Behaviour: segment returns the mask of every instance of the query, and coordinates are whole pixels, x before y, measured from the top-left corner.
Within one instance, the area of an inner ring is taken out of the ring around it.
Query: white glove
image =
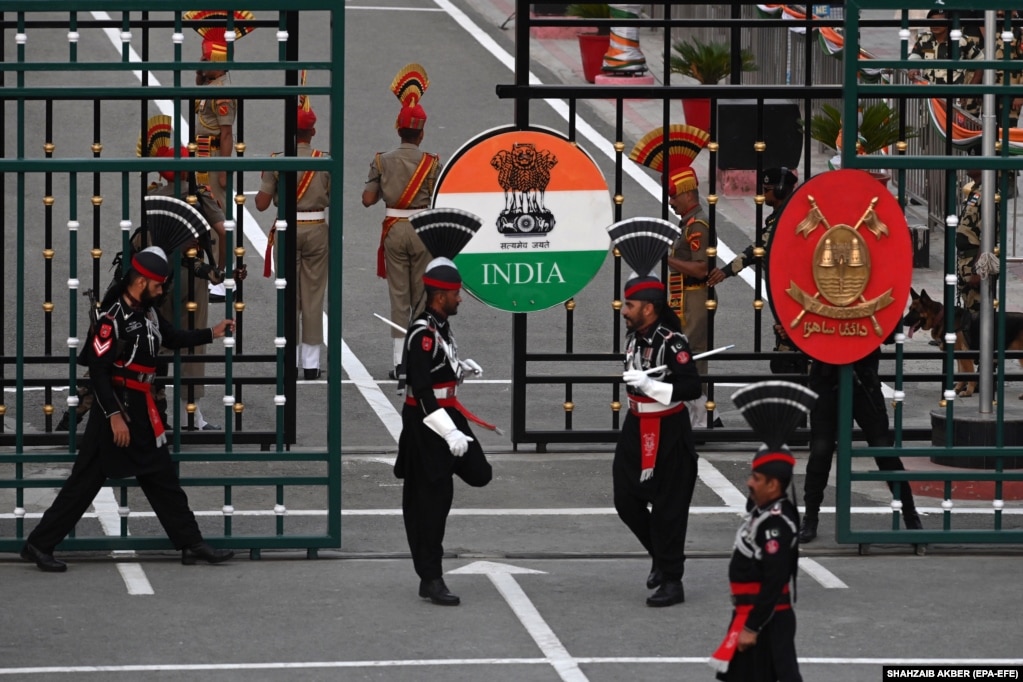
[[[469,444],[473,439],[456,428],[446,434],[444,437],[453,456],[460,457],[464,455],[468,450]]]
[[[671,401],[671,397],[673,388],[670,383],[654,380],[641,370],[632,369],[624,371],[623,376],[623,380],[626,384],[642,393],[646,396],[651,398],[664,405],[668,405]]]
[[[623,381],[629,386],[645,394],[653,381],[643,370],[633,369],[623,371]]]
[[[471,359],[461,360],[458,362],[464,372],[472,372],[477,377],[481,377],[483,373],[483,369],[478,363]]]
[[[439,408],[425,417],[423,421],[426,426],[445,439],[452,454],[457,457],[463,456],[467,451],[469,442],[473,439],[457,429],[450,416],[444,408]]]

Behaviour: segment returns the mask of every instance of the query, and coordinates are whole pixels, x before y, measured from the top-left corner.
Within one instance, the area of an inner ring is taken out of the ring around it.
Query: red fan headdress
[[[429,87],[429,81],[425,68],[419,64],[411,63],[402,68],[395,77],[390,88],[402,104],[402,108],[397,118],[396,128],[403,128],[421,130],[425,127],[427,115],[420,103],[422,96]]]
[[[227,23],[228,14],[226,10],[194,10],[185,12],[182,16],[183,21],[217,21],[219,25],[207,25],[194,27],[196,31],[202,38],[202,60],[207,61],[222,62],[227,61]],[[248,11],[241,11],[235,10],[233,14],[234,22],[255,20],[254,15]],[[243,27],[235,25],[233,30],[234,40],[238,40],[252,31],[253,27]]]

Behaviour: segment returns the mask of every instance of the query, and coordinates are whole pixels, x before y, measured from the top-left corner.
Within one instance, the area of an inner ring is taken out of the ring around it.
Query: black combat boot
[[[656,560],[652,564],[650,572],[647,577],[646,582],[646,587],[649,589],[655,589],[659,587],[663,580],[663,575],[656,565]]]
[[[664,578],[659,588],[646,600],[646,604],[651,607],[665,607],[685,602],[684,590],[681,579],[676,579]]]
[[[227,549],[215,549],[204,541],[199,542],[182,549],[181,563],[184,565],[194,565],[200,560],[204,561],[211,564],[217,564],[229,560],[234,556],[234,551]]]
[[[798,540],[800,544],[804,544],[812,542],[817,536],[819,520],[817,514],[807,514],[803,516],[798,535]]]
[[[429,599],[434,604],[445,606],[456,606],[460,604],[460,598],[450,592],[442,578],[436,578],[428,580],[422,580],[419,589],[419,596],[425,599]]]

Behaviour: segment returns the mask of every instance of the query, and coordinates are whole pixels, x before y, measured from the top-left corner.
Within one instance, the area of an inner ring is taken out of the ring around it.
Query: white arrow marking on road
[[[562,679],[568,682],[589,682],[587,678],[552,630],[544,620],[528,597],[515,580],[514,574],[542,574],[546,572],[506,564],[486,561],[478,561],[448,572],[450,574],[483,574],[488,577],[508,603],[514,613]]]

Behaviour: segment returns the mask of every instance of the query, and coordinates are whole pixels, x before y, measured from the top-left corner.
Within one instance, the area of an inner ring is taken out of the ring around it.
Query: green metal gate
[[[340,547],[340,420],[328,419],[327,449],[294,450],[296,417],[295,362],[288,362],[296,343],[294,238],[296,176],[306,170],[330,172],[335,187],[343,187],[344,8],[330,0],[253,0],[244,4],[257,18],[245,24],[258,30],[239,48],[228,42],[229,70],[255,72],[265,77],[259,86],[224,86],[217,94],[239,100],[234,152],[230,158],[194,158],[195,144],[184,158],[136,158],[134,140],[162,100],[167,100],[179,146],[189,141],[179,131],[195,122],[192,103],[210,95],[209,89],[190,84],[192,72],[208,64],[185,56],[185,41],[202,22],[181,19],[195,3],[172,0],[158,4],[136,0],[26,0],[0,2],[2,123],[8,138],[0,141],[5,262],[0,267],[4,293],[0,314],[5,326],[0,348],[0,498],[11,501],[14,511],[0,514],[0,551],[16,552],[33,524],[25,505],[39,490],[59,487],[64,479],[51,469],[67,467],[77,449],[74,419],[67,434],[52,431],[59,397],[72,410],[77,403],[78,370],[75,359],[86,330],[84,290],[103,291],[111,276],[106,266],[115,252],[127,251],[130,231],[139,224],[148,171],[227,171],[226,231],[228,271],[246,266],[246,221],[244,186],[258,181],[261,170],[281,173],[275,280],[261,280],[258,259],[248,286],[230,277],[222,309],[211,302],[210,316],[235,317],[237,331],[203,358],[223,392],[207,398],[207,411],[222,394],[223,433],[173,431],[171,450],[192,503],[198,513],[206,535],[222,546],[249,549],[255,557],[262,548],[305,548],[313,556],[319,547]],[[109,482],[117,492],[116,524],[105,518],[106,535],[86,535],[82,527],[61,545],[61,549],[166,549],[172,546],[150,519],[133,479]],[[334,146],[331,157],[295,158],[295,116],[299,94],[315,97]],[[341,339],[341,197],[330,206],[329,338]],[[247,116],[279,115],[284,124],[272,143],[285,154],[271,158],[246,156],[245,128]],[[177,355],[174,362],[174,424],[192,423],[177,397],[187,394],[191,413],[193,385],[203,379],[183,379],[181,365],[199,356]],[[302,51],[319,59],[299,59],[300,26],[325,26],[330,39]],[[340,413],[341,374],[328,374],[327,414]],[[299,499],[325,514],[287,516]],[[328,345],[328,366],[341,367],[341,343]],[[254,296],[267,298],[264,326],[250,303]],[[117,136],[110,122],[132,121],[127,135]],[[299,86],[299,73],[305,69],[317,85]],[[156,88],[157,74],[168,73],[170,82]],[[274,58],[256,60],[246,55],[262,51]],[[263,294],[251,282],[267,281]],[[30,410],[41,399],[41,414]]]
[[[1023,470],[1006,471],[1007,464],[1023,455],[1023,443],[1006,443],[1006,359],[1019,359],[1019,353],[1006,352],[1006,306],[995,303],[993,401],[985,407],[983,394],[977,396],[977,403],[960,406],[960,414],[976,405],[991,433],[991,445],[957,445],[956,428],[966,428],[960,419],[957,425],[955,382],[967,378],[954,371],[956,358],[976,357],[977,351],[954,351],[955,315],[944,315],[945,350],[943,391],[932,415],[934,433],[931,446],[903,447],[902,418],[905,396],[902,342],[897,342],[895,389],[895,446],[891,448],[855,447],[852,435],[852,367],[843,366],[840,378],[837,509],[838,542],[866,544],[889,542],[939,543],[1018,543],[1023,541],[1023,526],[1005,522],[1005,484],[1023,481]],[[944,284],[944,311],[953,310],[956,303],[956,230],[959,212],[956,197],[955,169],[1023,170],[1023,156],[1011,156],[1008,101],[1021,94],[1021,85],[1010,87],[1010,78],[1004,78],[1004,85],[964,84],[889,85],[860,83],[855,74],[864,65],[858,49],[864,10],[902,11],[900,59],[871,61],[870,66],[882,69],[908,69],[915,63],[908,60],[907,9],[935,9],[934,2],[887,2],[883,0],[851,0],[845,4],[845,80],[848,94],[844,100],[843,121],[856,120],[858,103],[864,99],[884,98],[898,101],[904,125],[906,107],[929,97],[945,99],[945,152],[927,156],[907,156],[905,142],[897,144],[899,153],[887,157],[857,156],[853,135],[843,135],[842,167],[868,169],[887,168],[904,175],[908,169],[945,170],[946,182]],[[890,530],[865,530],[860,516],[855,527],[851,506],[852,486],[861,481],[940,482],[942,490],[941,524],[925,523],[925,531],[899,531],[899,499],[893,500]],[[1002,120],[995,123],[1002,132],[997,155],[953,156],[953,98],[993,94],[1001,106]],[[944,457],[967,462],[971,470],[884,472],[865,462],[874,457],[927,458],[939,464]],[[951,21],[953,31],[979,27],[976,11],[1014,9],[1005,3],[982,1],[967,3],[944,2],[941,7]],[[956,482],[992,483],[990,512],[982,513],[974,504],[970,514],[956,514]],[[995,60],[990,53],[970,62],[970,69],[999,69],[1010,75],[1023,70],[1023,60],[1010,61],[1010,50],[1005,50],[1004,60]],[[1007,200],[997,204],[998,239],[993,251],[999,258],[1001,273],[1006,270]],[[951,59],[928,62],[931,68],[962,68],[955,39]],[[999,278],[997,301],[1007,302],[1005,276]],[[1001,173],[1000,196],[1009,197],[1006,173]],[[997,32],[1009,31],[1012,25],[1008,18],[997,21]],[[974,463],[986,459],[994,465],[989,469],[973,469]],[[979,368],[986,365],[981,349]],[[913,398],[927,401],[927,395]]]

